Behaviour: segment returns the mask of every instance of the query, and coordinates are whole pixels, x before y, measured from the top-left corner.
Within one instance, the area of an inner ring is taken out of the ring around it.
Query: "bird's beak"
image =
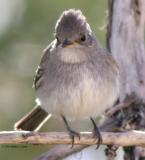
[[[67,40],[64,40],[63,44],[62,45],[63,48],[69,47],[73,47],[77,45],[79,43],[75,42],[71,42]]]

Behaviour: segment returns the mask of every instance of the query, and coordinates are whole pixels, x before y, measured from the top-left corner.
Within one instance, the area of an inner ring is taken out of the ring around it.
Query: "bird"
[[[34,82],[34,86],[36,93],[36,107],[29,113],[21,119],[15,124],[15,130],[36,130],[46,121],[52,116],[59,118],[63,120],[67,130],[72,140],[72,145],[73,147],[75,137],[80,138],[80,134],[72,129],[69,124],[69,121],[76,121],[80,119],[86,119],[91,120],[93,127],[93,134],[98,140],[97,142],[99,146],[102,142],[102,138],[94,118],[101,115],[107,109],[113,105],[116,101],[118,97],[119,93],[118,76],[119,78],[119,68],[117,64],[110,53],[104,48],[101,45],[92,31],[90,26],[86,19],[81,10],[77,9],[68,9],[63,12],[57,21],[55,27],[54,40],[44,49],[44,53],[42,57],[39,65],[36,71]]]

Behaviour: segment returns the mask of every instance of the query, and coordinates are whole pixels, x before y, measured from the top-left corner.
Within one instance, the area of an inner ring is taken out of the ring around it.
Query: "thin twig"
[[[109,117],[110,117],[118,111],[120,110],[128,107],[132,105],[131,104],[135,102],[135,99],[131,98],[127,99],[127,100],[120,103],[111,108],[105,112],[105,115]]]

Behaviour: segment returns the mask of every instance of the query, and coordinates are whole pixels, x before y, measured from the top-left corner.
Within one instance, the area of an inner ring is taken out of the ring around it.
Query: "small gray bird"
[[[55,40],[44,50],[44,54],[42,58],[39,66],[36,72],[34,83],[36,91],[36,98],[37,106],[27,115],[15,124],[15,130],[35,130],[43,122],[47,120],[50,115],[49,113],[57,117],[58,116],[62,117],[63,120],[72,139],[72,145],[74,142],[74,138],[75,136],[79,137],[79,133],[72,130],[69,125],[67,120],[73,120],[90,118],[93,124],[94,128],[93,133],[99,138],[98,143],[102,142],[101,141],[101,136],[93,118],[102,114],[103,111],[114,104],[118,96],[119,91],[118,86],[118,79],[119,71],[118,67],[116,63],[112,57],[106,50],[101,47],[91,29],[85,18],[80,10],[70,9],[71,10],[64,11],[58,20],[55,27]]]

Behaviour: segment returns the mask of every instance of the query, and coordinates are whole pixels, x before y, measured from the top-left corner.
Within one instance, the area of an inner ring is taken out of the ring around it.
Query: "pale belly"
[[[47,96],[47,92],[46,92],[42,94],[42,92],[37,94],[42,107],[44,109],[49,113],[52,113],[52,115],[57,116],[63,115],[68,119],[83,119],[91,117],[95,117],[101,115],[107,108],[112,106],[115,101],[117,97],[117,90],[115,82],[103,82],[100,80],[97,82],[90,78],[86,77],[84,77],[82,81],[76,86],[74,88],[74,86],[70,84],[67,88],[61,86],[56,89],[52,91],[52,93]]]

